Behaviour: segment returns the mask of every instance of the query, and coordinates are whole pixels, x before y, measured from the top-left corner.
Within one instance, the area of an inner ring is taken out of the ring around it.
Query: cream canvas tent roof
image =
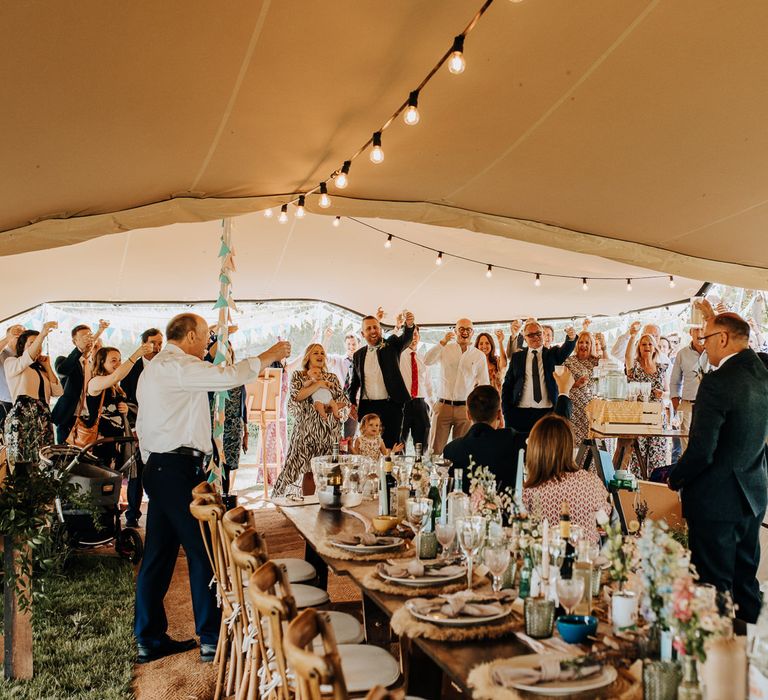
[[[601,0],[496,0],[466,40],[467,70],[458,77],[441,68],[420,95],[421,123],[409,128],[399,119],[384,132],[385,162],[376,166],[364,154],[354,161],[347,190],[333,190],[331,214],[423,223],[441,227],[448,242],[459,228],[519,241],[497,254],[524,256],[543,245],[692,279],[768,288],[768,246],[764,245],[768,206],[768,53],[768,5],[761,0],[721,1]],[[345,0],[330,3],[242,0],[221,3],[84,1],[7,3],[0,9],[1,100],[0,253],[6,256],[72,244],[113,233],[245,213],[280,204],[326,179],[377,130],[435,63],[481,3],[464,0],[368,2]],[[498,253],[493,238],[465,233],[467,244],[481,259]],[[681,296],[668,290],[665,299],[647,298],[660,304]],[[533,261],[518,257],[519,268],[531,269]],[[318,212],[315,196],[310,196],[307,209]],[[553,251],[554,269],[566,260]]]

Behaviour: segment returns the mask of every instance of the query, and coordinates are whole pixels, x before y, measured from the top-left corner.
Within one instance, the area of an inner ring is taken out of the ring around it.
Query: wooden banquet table
[[[637,456],[640,472],[640,478],[645,479],[649,477],[647,462],[647,456],[640,447],[639,439],[651,437],[672,438],[688,438],[688,433],[680,430],[664,429],[659,429],[652,432],[633,432],[628,429],[620,433],[606,433],[590,428],[589,433],[590,438],[603,442],[607,439],[613,438],[617,439],[616,448],[613,458],[613,465],[616,470],[628,470],[633,453]]]
[[[317,553],[317,546],[327,538],[340,533],[356,533],[365,531],[363,522],[352,515],[339,511],[324,510],[316,505],[277,507],[305,539],[307,560],[317,567],[322,579],[327,576],[326,566],[336,574],[349,576],[361,589],[364,619],[368,642],[386,647],[391,641],[389,619],[403,604],[407,597],[414,597],[417,589],[408,596],[408,590],[402,597],[367,589],[363,583],[365,576],[375,568],[377,562],[359,562],[322,556]],[[467,677],[474,666],[490,660],[533,653],[513,636],[498,639],[469,642],[440,642],[424,639],[408,639],[403,636],[400,640],[404,671],[409,678],[408,693],[427,698],[439,698],[448,696],[472,698],[472,693],[467,684]],[[370,519],[377,514],[377,502],[367,501],[353,510]],[[418,668],[418,673],[408,673],[408,668]]]

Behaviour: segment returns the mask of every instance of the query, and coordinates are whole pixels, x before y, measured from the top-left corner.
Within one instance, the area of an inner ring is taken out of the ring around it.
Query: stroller
[[[121,528],[121,512],[119,504],[123,475],[129,473],[134,455],[122,466],[119,472],[106,468],[93,452],[94,447],[108,443],[136,445],[136,438],[123,436],[100,439],[83,448],[66,445],[55,445],[43,448],[40,455],[47,467],[59,471],[63,478],[78,485],[84,493],[90,493],[98,510],[97,517],[89,510],[78,509],[75,505],[57,500],[56,507],[60,522],[64,525],[71,541],[76,547],[85,548],[96,547],[114,542],[115,549],[118,554],[136,564],[142,559],[144,546],[141,536],[135,528]]]

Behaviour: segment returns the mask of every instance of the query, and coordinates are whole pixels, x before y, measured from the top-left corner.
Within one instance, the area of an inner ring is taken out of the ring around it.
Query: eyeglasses
[[[702,343],[707,339],[720,334],[724,333],[726,331],[718,331],[716,332],[708,335],[700,336],[698,340]]]
[[[526,339],[527,338],[531,338],[542,337],[543,333],[540,331],[536,331],[536,332],[525,334]]]
[[[457,329],[458,332],[466,332],[468,333],[473,331],[473,327],[468,327],[458,326]]]

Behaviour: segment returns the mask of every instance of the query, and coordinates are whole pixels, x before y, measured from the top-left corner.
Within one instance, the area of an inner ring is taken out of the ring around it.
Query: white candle
[[[547,519],[544,519],[542,525],[542,578],[547,582],[549,578],[550,559],[549,546],[549,524]]]

